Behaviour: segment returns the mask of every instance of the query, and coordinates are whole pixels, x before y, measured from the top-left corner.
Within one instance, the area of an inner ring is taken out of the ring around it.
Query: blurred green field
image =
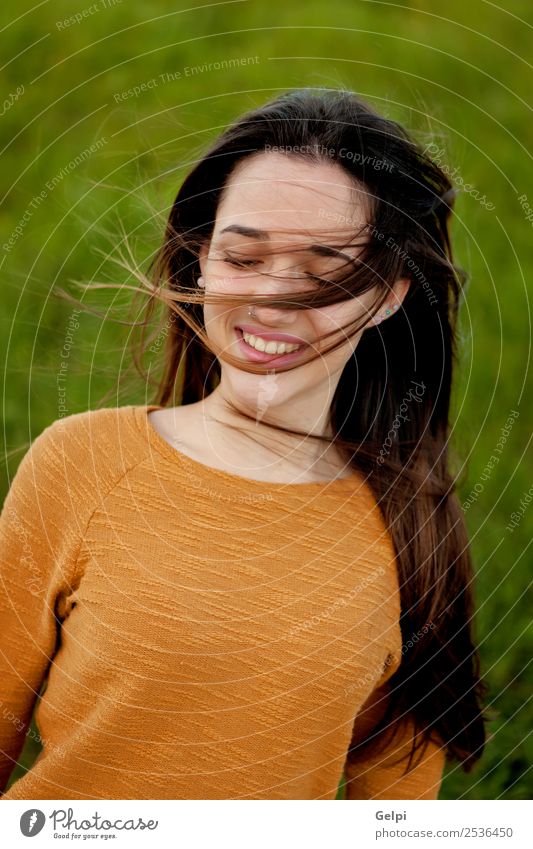
[[[466,513],[477,571],[477,633],[493,709],[497,712],[485,756],[471,775],[448,766],[441,790],[441,799],[526,799],[532,796],[531,679],[526,676],[532,647],[527,601],[533,509],[526,509],[517,528],[507,529],[531,485],[529,365],[531,334],[528,288],[533,256],[531,250],[533,194],[530,157],[532,124],[527,104],[533,81],[526,59],[531,42],[531,9],[527,2],[507,2],[505,10],[481,0],[395,4],[346,0],[298,3],[237,1],[213,5],[106,1],[84,16],[91,3],[56,1],[34,7],[9,0],[3,3],[5,26],[0,36],[6,62],[2,121],[1,298],[4,440],[2,498],[30,441],[58,416],[56,380],[71,307],[55,295],[56,287],[71,288],[71,279],[128,282],[127,275],[104,258],[120,241],[119,221],[132,236],[138,258],[146,259],[158,244],[165,216],[189,167],[225,124],[244,111],[291,87],[351,87],[390,117],[400,120],[425,144],[435,143],[457,186],[470,186],[459,195],[454,231],[456,258],[470,277],[462,313],[462,369],[457,378],[454,411],[453,451],[464,465],[460,494],[465,503],[476,486],[478,490]],[[83,313],[71,353],[67,386],[68,411],[73,413],[95,407],[108,392],[110,405],[150,402],[151,392],[129,367],[130,327]],[[131,293],[117,290],[87,299],[115,317],[125,316]],[[488,475],[484,471],[512,411],[519,413],[506,439],[500,462]],[[35,726],[11,782],[30,767],[39,749]]]

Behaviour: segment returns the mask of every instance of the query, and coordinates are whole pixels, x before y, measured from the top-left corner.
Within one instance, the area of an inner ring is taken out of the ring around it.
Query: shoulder
[[[114,408],[104,408],[70,415],[54,421],[34,438],[29,449],[21,460],[11,488],[28,490],[45,495],[51,501],[57,501],[86,504],[111,486],[130,469],[144,460],[147,452],[136,422],[137,407],[129,406]]]
[[[77,464],[90,459],[96,459],[100,456],[106,456],[108,462],[114,462],[108,451],[121,445],[126,455],[139,452],[139,432],[136,426],[136,413],[139,408],[132,406],[96,409],[70,415],[56,420],[48,426],[33,440],[29,454],[49,462],[76,458]],[[62,449],[57,455],[58,448]]]
[[[354,556],[357,560],[358,568],[364,576],[361,586],[367,587],[375,600],[377,612],[382,633],[387,635],[387,643],[389,654],[386,660],[381,681],[382,684],[394,673],[401,663],[402,634],[400,624],[402,606],[399,564],[393,528],[388,521],[380,499],[371,486],[371,481],[361,473],[361,485],[356,488],[356,496],[350,500],[354,510],[351,514]]]
[[[140,406],[127,405],[129,406],[100,408],[66,416],[55,421],[43,432],[42,436],[47,433],[52,437],[62,440],[66,447],[75,447],[96,450],[100,447],[106,447],[111,443],[116,445],[117,441],[122,443],[126,450],[136,442],[135,438],[139,433],[137,426],[137,417]]]
[[[73,415],[54,421],[35,438],[21,460],[10,486],[0,514],[0,573],[11,594],[19,593],[20,611],[27,597],[52,592],[46,598],[50,608],[61,589],[75,584],[81,575],[78,554],[87,526],[96,508],[128,471],[144,459],[143,442],[135,421],[135,408],[102,409]]]
[[[392,528],[386,518],[383,503],[376,495],[371,485],[371,479],[364,476],[363,472],[360,472],[353,477],[353,496],[350,501],[352,508],[352,520],[363,552],[367,552],[371,556],[388,561],[396,561],[396,553],[392,531]]]

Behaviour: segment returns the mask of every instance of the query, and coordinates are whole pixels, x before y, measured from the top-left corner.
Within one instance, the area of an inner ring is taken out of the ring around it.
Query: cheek
[[[223,322],[226,317],[226,311],[224,305],[212,304],[206,304],[204,307],[204,321],[208,335],[214,337],[220,335]]]
[[[225,275],[221,274],[210,274],[208,278],[206,275],[206,285],[205,287],[206,291],[217,293],[231,293],[238,290],[236,283],[235,277],[229,274]]]
[[[315,316],[313,320],[313,326],[316,334],[321,335],[335,332],[335,336],[329,338],[337,341],[339,337],[344,337],[347,343],[351,342],[348,333],[353,337],[353,332],[350,327],[354,321],[358,320],[365,315],[365,306],[354,301],[345,302],[314,310]],[[360,336],[358,331],[356,339]]]
[[[337,348],[324,354],[324,365],[327,365],[328,370],[342,368],[355,350],[361,338],[363,331],[362,329],[354,333],[350,326],[355,320],[359,321],[365,314],[365,308],[353,300],[348,303],[342,303],[315,310],[316,316],[313,322],[313,331],[316,338],[329,333],[329,337],[318,341],[318,350],[324,350],[334,344],[338,344]]]

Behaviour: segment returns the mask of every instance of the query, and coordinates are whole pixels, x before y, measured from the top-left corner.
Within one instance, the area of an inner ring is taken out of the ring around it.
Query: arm
[[[430,742],[422,756],[419,750],[415,753],[409,772],[404,775],[408,760],[414,731],[412,719],[402,724],[401,728],[388,747],[380,752],[359,753],[358,748],[350,750],[372,734],[372,730],[384,711],[389,692],[387,684],[375,689],[361,709],[354,722],[352,738],[344,770],[346,783],[345,790],[345,799],[384,799],[391,800],[414,799],[437,799],[442,779],[445,762],[445,750],[435,742]]]
[[[63,453],[60,427],[55,423],[36,439],[20,464],[4,503],[0,519],[0,794],[3,792],[23,746],[35,703],[56,649],[60,621],[67,607],[66,601],[71,593],[67,565],[75,562],[78,540],[76,524],[72,522],[71,492],[65,486],[67,470]]]

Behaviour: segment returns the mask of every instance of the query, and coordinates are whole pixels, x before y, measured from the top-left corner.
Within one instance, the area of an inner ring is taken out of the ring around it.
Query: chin
[[[231,368],[231,372],[224,375],[225,388],[231,392],[231,396],[236,402],[245,406],[246,410],[258,415],[258,417],[267,415],[269,410],[274,411],[276,407],[290,403],[293,394],[287,385],[286,374],[273,373],[255,374],[244,372],[236,368]]]

